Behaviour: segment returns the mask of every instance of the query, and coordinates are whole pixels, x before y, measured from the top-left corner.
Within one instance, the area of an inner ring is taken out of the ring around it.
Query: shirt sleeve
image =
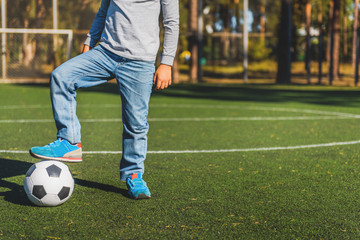
[[[98,43],[101,37],[102,33],[104,29],[107,13],[110,2],[110,0],[102,0],[101,3],[100,7],[96,15],[89,33],[87,34],[87,38],[83,44],[88,45],[92,48]]]
[[[163,15],[163,23],[165,31],[164,34],[163,51],[160,59],[160,63],[172,66],[173,64],[176,53],[178,43],[179,31],[179,4],[178,0],[161,0],[162,11]]]

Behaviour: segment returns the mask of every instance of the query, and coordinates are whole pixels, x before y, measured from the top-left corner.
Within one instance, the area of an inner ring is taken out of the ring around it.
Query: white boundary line
[[[245,106],[223,105],[201,105],[179,104],[154,104],[150,107],[173,108],[210,108],[233,109],[244,109],[260,111],[271,111],[290,112],[305,113],[323,115],[330,115],[328,116],[306,116],[284,117],[226,117],[184,118],[148,118],[148,122],[181,121],[266,121],[289,120],[323,120],[330,119],[328,120],[337,119],[356,119],[360,118],[360,115],[347,113],[326,111],[313,110],[307,109],[285,108],[264,107],[256,106]],[[0,120],[0,124],[3,123],[53,123],[53,119],[8,119],[4,120]],[[11,105],[7,106],[0,106],[0,109],[10,109],[39,108],[50,107],[46,105],[30,105],[26,106],[20,105]],[[101,119],[82,119],[81,122],[121,122],[122,120],[118,118],[110,118],[108,119],[105,118]],[[85,107],[89,107],[110,108],[119,107],[119,104],[110,104],[92,105],[86,104],[80,106]]]
[[[307,113],[325,115],[331,115],[355,117],[360,117],[360,115],[338,112],[327,111],[315,110],[308,109],[286,108],[269,107],[255,106],[246,106],[224,105],[201,105],[179,104],[158,104],[156,105],[151,105],[151,107],[164,107],[169,108],[173,107],[180,108],[210,108],[215,109],[213,108],[228,109],[245,109],[249,110],[266,111],[271,111],[290,112]]]
[[[359,144],[360,140],[354,140],[356,141],[339,142],[325,143],[321,144],[303,145],[294,146],[274,147],[253,148],[235,149],[229,149],[207,150],[179,150],[157,151],[148,151],[147,154],[182,154],[186,153],[190,154],[197,153],[223,153],[240,152],[263,151],[289,150],[302,149],[312,148],[329,147],[335,146],[350,145]],[[123,151],[84,151],[83,154],[121,154]],[[26,154],[30,152],[27,151],[15,150],[0,150],[0,153]]]
[[[271,111],[290,112],[307,113],[325,115],[329,115],[346,116],[359,118],[360,115],[356,114],[338,112],[315,110],[307,109],[285,108],[268,107],[256,106],[247,106],[225,105],[207,105],[201,104],[197,105],[185,104],[150,104],[150,108],[194,108],[192,109],[201,108],[208,108],[215,109],[213,108],[228,109],[242,109],[264,111]],[[48,108],[52,107],[49,105],[9,105],[5,106],[0,106],[0,110],[21,109],[29,109]],[[120,102],[119,104],[80,104],[76,107],[81,108],[121,108]]]
[[[296,117],[213,117],[201,118],[197,117],[193,118],[148,118],[148,122],[161,122],[194,121],[268,121],[301,120],[324,120],[347,119],[356,119],[360,117],[348,116],[300,116]],[[54,123],[54,119],[10,119],[6,120],[0,120],[0,124],[13,123]],[[108,119],[105,118],[101,119],[80,119],[80,122],[84,123],[103,122],[122,122],[122,119],[118,118],[110,118]]]
[[[247,106],[212,105],[198,105],[176,104],[160,104],[158,105],[151,105],[151,107],[186,108],[215,108],[238,109],[260,110],[265,111],[271,111],[294,112],[315,114],[324,115],[331,115],[329,116],[309,116],[287,117],[225,117],[193,118],[150,118],[147,120],[155,122],[158,121],[252,121],[257,120],[262,121],[266,120],[270,121],[283,120],[309,120],[332,119],[355,119],[360,118],[360,115],[345,113],[304,109],[286,108],[282,108]],[[322,144],[305,145],[281,147],[256,148],[234,149],[202,150],[180,150],[158,151],[148,151],[148,154],[187,153],[215,153],[238,152],[261,151],[286,150],[310,148],[329,147],[333,146],[357,144],[360,143],[360,139],[355,141],[326,143]],[[52,123],[53,119],[15,119],[13,120],[0,120],[0,123]],[[20,105],[14,105],[10,106],[0,106],[0,109],[13,109],[40,108],[47,107],[49,106],[37,105],[22,106]],[[111,119],[83,119],[82,122],[120,122],[123,120],[116,118]],[[121,151],[84,151],[83,154],[121,154]],[[28,151],[12,150],[0,150],[0,153],[17,153],[21,154],[28,153]],[[95,105],[99,107],[120,107],[116,104],[106,104],[104,105]],[[82,105],[85,107],[91,106],[94,107],[94,105]]]

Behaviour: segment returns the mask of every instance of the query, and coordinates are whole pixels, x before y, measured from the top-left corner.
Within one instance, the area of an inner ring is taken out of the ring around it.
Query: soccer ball
[[[67,165],[61,162],[57,161],[41,161],[36,163],[30,167],[26,174],[24,182],[24,188],[27,195],[30,201],[35,204],[39,206],[57,206],[67,201],[70,197],[73,191],[74,187],[74,180],[72,176],[71,172]]]

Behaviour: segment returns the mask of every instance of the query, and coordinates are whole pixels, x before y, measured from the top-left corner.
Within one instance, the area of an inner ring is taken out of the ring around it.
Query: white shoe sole
[[[30,150],[29,152],[31,156],[32,156],[39,159],[48,160],[55,160],[65,162],[73,162],[75,163],[82,162],[82,158],[77,158],[61,157],[51,157],[39,155],[34,153]]]

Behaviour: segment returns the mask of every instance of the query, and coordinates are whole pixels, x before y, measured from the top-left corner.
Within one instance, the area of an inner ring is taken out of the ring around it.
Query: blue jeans
[[[122,140],[123,152],[120,167],[120,174],[121,180],[125,180],[130,174],[138,172],[144,174],[144,162],[146,157],[147,147],[147,135],[149,127],[147,121],[148,109],[150,97],[152,89],[155,66],[154,62],[142,61],[127,59],[112,53],[100,46],[97,46],[91,50],[69,60],[61,65],[52,72],[50,84],[53,113],[57,129],[57,138],[63,138],[74,144],[81,142],[81,126],[76,114],[76,90],[80,88],[85,88],[94,86],[105,83],[111,79],[116,78],[120,92],[122,107],[123,135],[123,142]]]

